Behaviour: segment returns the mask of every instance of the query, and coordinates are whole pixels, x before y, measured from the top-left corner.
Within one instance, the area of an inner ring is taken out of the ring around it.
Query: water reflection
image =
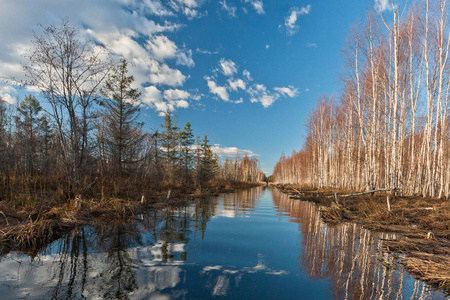
[[[186,245],[193,239],[204,239],[209,221],[216,216],[229,217],[245,216],[254,210],[257,199],[263,190],[259,188],[231,194],[226,194],[214,199],[200,200],[187,206],[167,207],[150,211],[140,216],[133,222],[81,228],[73,231],[61,239],[52,244],[35,258],[13,252],[0,260],[0,291],[1,299],[91,299],[95,298],[106,299],[139,299],[150,295],[154,298],[173,298],[184,297],[187,293],[187,289],[171,290],[181,283],[186,283],[187,271],[183,268],[188,256]],[[230,281],[222,275],[217,275],[212,288],[212,295],[225,295]],[[200,274],[211,276],[212,268],[204,267]],[[223,270],[222,274],[236,274],[235,270]]]
[[[433,298],[439,294],[431,294],[423,283],[414,280],[395,264],[395,258],[381,251],[381,239],[393,239],[394,235],[372,233],[357,226],[346,224],[335,227],[328,227],[321,222],[319,213],[313,204],[289,199],[285,195],[261,187],[222,195],[216,198],[195,201],[184,206],[155,209],[138,216],[132,222],[80,228],[53,243],[34,259],[16,252],[0,259],[0,299],[192,299],[221,297],[237,299],[261,298],[268,299],[346,299]]]
[[[427,285],[420,281],[412,279],[398,263],[398,256],[383,250],[382,240],[394,240],[398,238],[395,233],[378,233],[367,230],[358,225],[347,223],[334,226],[329,226],[323,223],[320,217],[320,211],[314,203],[289,199],[287,195],[273,189],[272,193],[275,205],[280,212],[288,212],[291,220],[300,224],[299,229],[302,233],[302,241],[304,249],[300,254],[299,261],[301,265],[313,279],[329,278],[333,284],[333,294],[336,299],[426,299],[440,297],[433,293]],[[410,279],[407,283],[406,277]]]

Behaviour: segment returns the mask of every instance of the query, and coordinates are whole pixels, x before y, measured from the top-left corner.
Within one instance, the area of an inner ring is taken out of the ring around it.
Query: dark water
[[[251,299],[443,299],[443,294],[432,290],[426,285],[410,276],[397,262],[398,258],[382,252],[380,239],[395,239],[396,235],[374,233],[352,224],[330,227],[321,222],[318,210],[314,204],[290,199],[276,190],[256,188],[192,203],[185,207],[163,209],[151,211],[126,224],[82,228],[51,244],[34,259],[20,253],[12,253],[0,259],[0,299],[195,299],[216,298]]]

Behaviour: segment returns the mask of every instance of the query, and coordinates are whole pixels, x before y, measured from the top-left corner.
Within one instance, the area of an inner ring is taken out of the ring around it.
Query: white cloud
[[[302,15],[306,15],[310,13],[311,9],[311,4],[300,8],[296,7],[291,8],[289,13],[285,20],[284,26],[288,35],[292,35],[296,33],[299,27],[297,24],[298,16]]]
[[[221,146],[220,144],[216,144],[210,148],[215,153],[220,157],[224,157],[235,158],[238,154],[241,158],[242,157],[246,155],[250,157],[260,156],[251,151],[252,150],[246,150],[240,149],[236,147],[231,147]]]
[[[167,1],[157,0],[118,0],[114,1],[106,0],[88,1],[90,0],[68,1],[45,0],[39,1],[23,0],[25,1],[7,1],[3,3],[0,12],[0,35],[2,39],[0,46],[0,76],[8,78],[22,74],[21,64],[23,60],[20,55],[24,49],[30,49],[34,29],[38,35],[43,31],[35,25],[40,23],[45,28],[52,24],[58,26],[61,22],[61,17],[67,16],[71,25],[77,28],[81,37],[90,39],[106,48],[116,60],[125,59],[129,62],[129,71],[135,78],[133,85],[142,92],[144,103],[159,110],[168,105],[162,95],[165,86],[172,87],[178,87],[183,85],[187,78],[181,71],[168,65],[166,60],[172,60],[178,65],[193,67],[192,51],[183,47],[178,47],[166,34],[179,29],[183,25],[170,21],[170,17],[175,15],[174,10],[169,6]],[[197,0],[176,0],[180,7],[195,9],[200,7]],[[179,99],[172,103],[174,107],[188,107],[187,99]],[[149,14],[164,17],[164,21],[156,22],[148,18]],[[144,46],[137,40],[149,40],[148,44]],[[24,18],[18,23],[16,19],[19,15]],[[15,24],[12,28],[9,24]],[[89,6],[89,10],[84,9]]]
[[[392,5],[390,1],[391,0],[375,0],[375,9],[380,12],[382,12],[388,10],[392,10]]]
[[[265,109],[270,106],[277,100],[281,97],[295,97],[298,93],[298,89],[292,86],[284,87],[275,87],[273,92],[269,91],[265,85],[261,84],[255,84],[250,87],[247,91],[251,97],[250,102],[253,103],[261,103]]]
[[[189,103],[185,100],[179,100],[175,102],[176,106],[179,108],[187,108],[189,107]]]
[[[170,0],[169,5],[176,11],[183,14],[190,20],[194,19],[195,18],[199,18],[205,15],[207,15],[207,12],[203,13],[205,14],[200,13],[198,9],[201,7],[200,2],[196,0]]]
[[[144,103],[151,106],[161,102],[162,102],[162,93],[157,87],[153,86],[148,86],[150,87],[145,87],[141,98],[143,103]]]
[[[270,106],[281,97],[294,97],[298,95],[298,89],[293,86],[281,87],[276,87],[271,90],[267,89],[266,85],[255,83],[249,86],[250,83],[253,79],[249,71],[245,69],[242,73],[243,78],[232,76],[237,74],[237,69],[236,65],[233,61],[222,58],[219,63],[220,67],[212,71],[216,74],[212,77],[208,76],[204,77],[207,82],[210,92],[216,95],[224,101],[238,104],[244,102],[242,97],[237,101],[230,100],[229,92],[238,92],[243,91],[250,95],[250,103],[261,103],[265,109]],[[219,70],[223,75],[228,76],[227,81],[227,85],[221,86],[216,83]]]
[[[176,108],[188,108],[190,103],[186,100],[190,97],[190,93],[186,91],[177,89],[169,89],[162,92],[155,86],[150,86],[145,88],[142,94],[142,101],[150,107],[154,108],[155,110],[163,113],[168,109],[173,112]]]
[[[250,3],[253,7],[255,10],[257,14],[265,14],[264,7],[263,9],[263,4],[262,0],[245,0],[245,3]]]
[[[198,53],[211,55],[220,53],[217,51],[215,51],[203,50],[199,48],[197,48],[196,51]]]
[[[222,73],[226,76],[231,76],[237,73],[237,68],[235,63],[231,60],[227,60],[223,58],[220,61],[220,66],[222,70]]]
[[[167,64],[161,64],[156,61],[150,61],[150,70],[151,72],[149,76],[149,83],[156,84],[172,86],[179,86],[183,85],[184,81],[186,80],[186,76],[182,74],[180,70],[170,68]]]
[[[217,85],[213,80],[213,79],[209,77],[205,77],[205,81],[206,80],[211,93],[214,94],[215,94],[221,98],[223,100],[227,102],[229,101],[229,97],[228,92],[226,87],[221,86],[217,86]]]
[[[186,66],[191,67],[195,65],[195,64],[192,58],[192,50],[182,51],[180,50],[173,41],[169,40],[166,36],[162,35],[158,35],[153,37],[147,41],[146,46],[147,49],[154,58],[160,61],[163,61],[167,59],[171,59],[175,58],[177,64]]]
[[[234,80],[230,78],[229,80],[228,78],[228,83],[230,87],[233,91],[237,91],[239,88],[243,90],[247,89],[246,88],[246,85],[244,81],[242,79],[238,79]]]
[[[107,50],[118,58],[123,58],[130,62],[130,73],[133,74],[136,81],[135,83],[139,86],[147,82],[154,84],[159,84],[171,86],[179,86],[183,84],[186,78],[179,70],[170,68],[167,64],[161,62],[163,57],[167,57],[169,54],[169,49],[164,52],[161,48],[155,53],[151,53],[135,41],[133,39],[131,35],[133,33],[122,33],[118,31],[103,33],[99,33],[89,29],[87,32],[99,42],[105,45]],[[154,59],[155,54],[158,60]]]
[[[244,71],[243,69],[243,76],[244,76],[250,81],[254,80],[253,79],[251,76],[250,72],[249,71],[245,69]]]
[[[160,35],[152,38],[147,41],[146,47],[154,57],[158,60],[162,61],[168,58],[172,58],[175,57],[177,51],[177,47],[173,41],[169,40],[166,36],[162,35]]]
[[[0,100],[2,100],[10,104],[15,104],[16,100],[17,99],[13,97],[16,96],[17,98],[17,93],[16,89],[10,86],[4,85],[0,85]]]
[[[174,16],[174,13],[172,12],[168,9],[158,0],[145,0],[140,3],[140,8],[145,12],[159,16]]]
[[[309,42],[308,44],[307,42],[307,47],[310,48],[316,48],[319,46],[315,43]]]
[[[270,47],[267,43],[265,47],[266,49],[270,49],[268,48]]]
[[[247,90],[247,91],[251,96],[250,102],[252,103],[256,103],[258,102],[262,104],[264,108],[266,108],[270,106],[279,98],[279,94],[273,94],[268,91],[265,85],[261,84],[254,84],[254,85]]]
[[[164,99],[171,101],[184,100],[189,98],[190,97],[190,93],[186,91],[177,89],[169,89],[164,91]]]
[[[273,89],[281,95],[283,96],[292,97],[290,98],[297,96],[299,92],[298,93],[298,89],[293,87],[294,86],[290,86],[286,87],[276,87]]]
[[[236,12],[237,8],[235,6],[229,5],[226,2],[226,0],[221,0],[223,1],[219,1],[223,10],[227,11],[228,15],[233,16],[231,17],[236,17]]]

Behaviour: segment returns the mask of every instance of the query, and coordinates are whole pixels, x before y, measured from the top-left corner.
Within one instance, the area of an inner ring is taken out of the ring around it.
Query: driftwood
[[[303,195],[303,193],[302,193],[296,189],[292,187],[291,186],[292,189],[298,193],[298,194]]]
[[[360,195],[369,194],[381,191],[388,191],[397,190],[396,188],[392,189],[393,188],[389,188],[385,189],[378,189],[365,192],[356,193],[352,194],[343,195],[339,195],[339,197],[343,197],[356,196]]]

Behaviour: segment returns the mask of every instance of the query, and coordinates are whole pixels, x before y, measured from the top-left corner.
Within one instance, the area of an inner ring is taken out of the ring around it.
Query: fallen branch
[[[302,196],[304,194],[302,193],[296,189],[292,187],[291,186],[292,189]]]
[[[337,195],[340,197],[344,197],[355,196],[367,194],[373,193],[381,191],[388,191],[397,190],[396,188],[392,189],[393,188],[389,188],[387,189],[378,189],[365,192],[351,194],[343,195]]]

